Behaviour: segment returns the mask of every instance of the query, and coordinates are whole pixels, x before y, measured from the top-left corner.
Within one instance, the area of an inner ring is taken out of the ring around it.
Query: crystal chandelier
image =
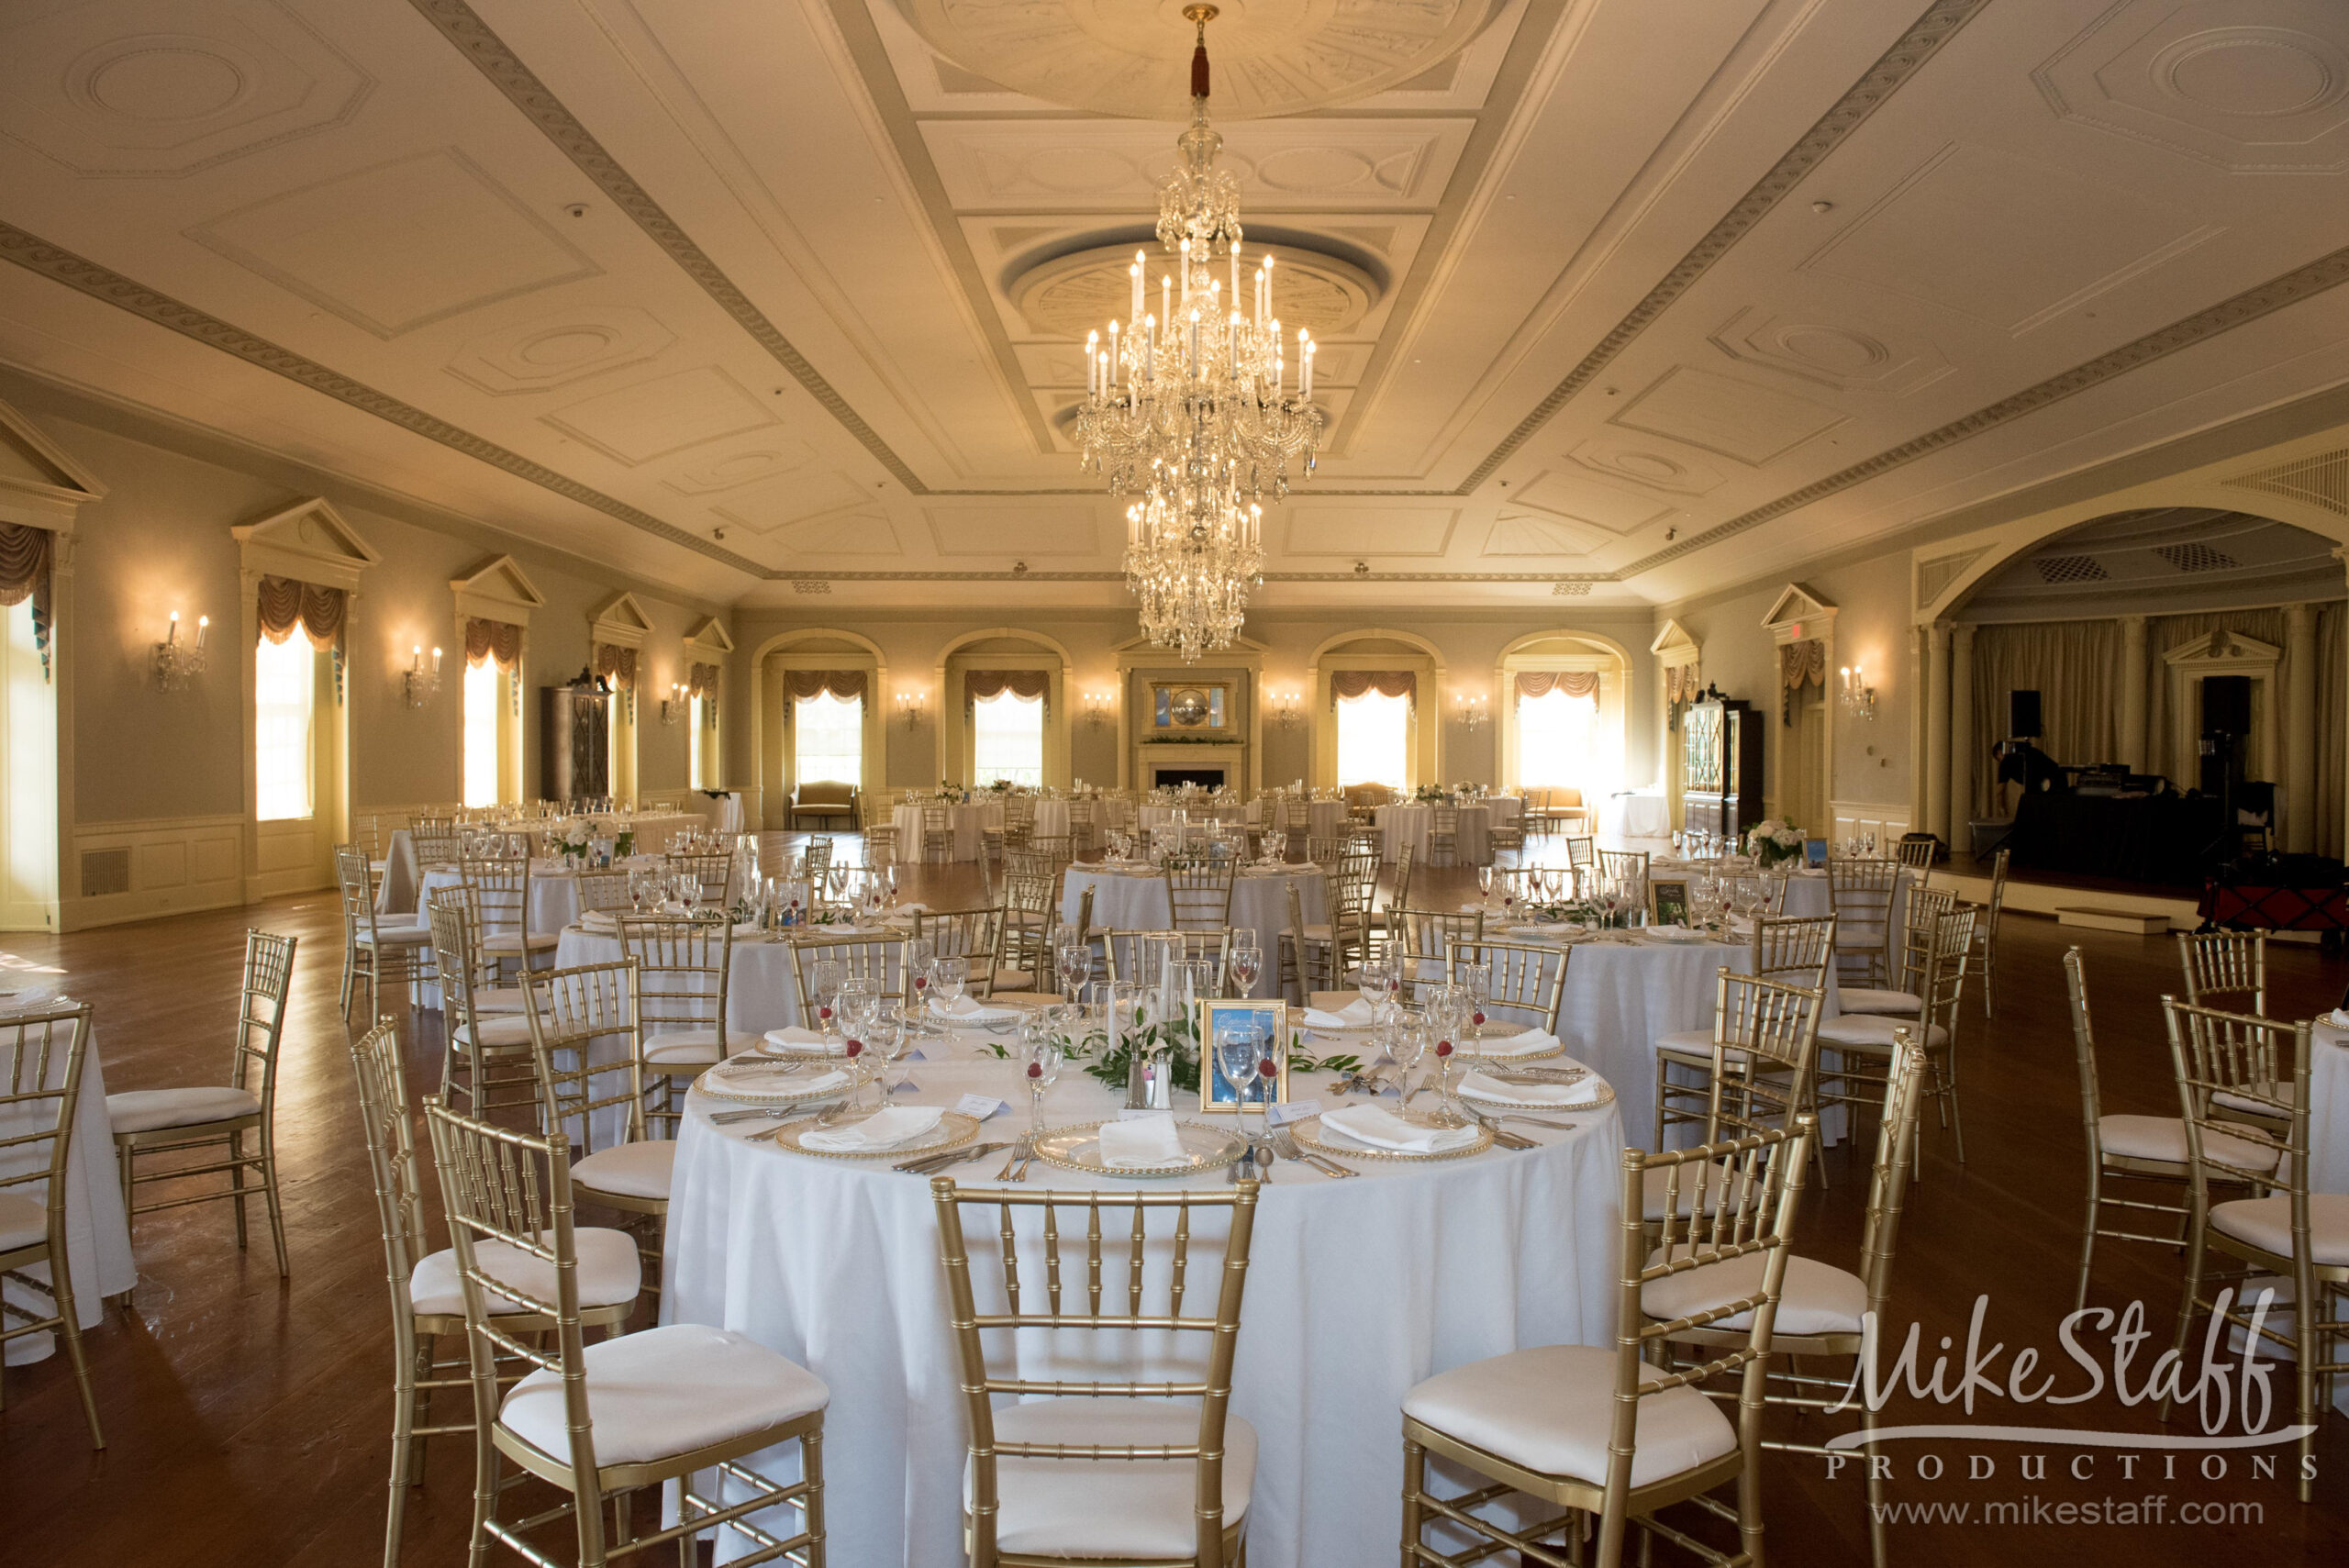
[[[1129,271],[1131,306],[1126,319],[1087,336],[1087,391],[1074,427],[1084,466],[1104,476],[1112,494],[1141,496],[1129,510],[1128,582],[1140,601],[1142,632],[1153,644],[1178,649],[1185,662],[1229,644],[1243,620],[1247,589],[1260,581],[1262,504],[1286,495],[1292,460],[1311,472],[1323,418],[1311,401],[1315,346],[1308,331],[1297,330],[1296,378],[1288,376],[1282,330],[1273,302],[1274,259],[1266,253],[1248,273],[1250,299],[1241,306],[1242,239],[1236,176],[1214,165],[1223,139],[1208,122],[1208,76],[1204,28],[1218,8],[1201,3],[1182,13],[1198,28],[1192,70],[1193,124],[1176,139],[1182,161],[1161,185],[1158,237],[1171,271],[1159,276],[1155,311],[1150,308],[1147,251],[1138,251]]]

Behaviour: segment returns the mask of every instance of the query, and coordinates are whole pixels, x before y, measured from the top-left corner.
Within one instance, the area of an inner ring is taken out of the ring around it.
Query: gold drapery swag
[[[721,671],[718,665],[696,662],[689,665],[687,686],[689,695],[714,696],[718,691]]]
[[[1373,691],[1388,697],[1401,696],[1416,706],[1416,673],[1408,671],[1378,671],[1341,670],[1330,673],[1332,707],[1341,700],[1359,699]]]
[[[632,691],[636,681],[638,650],[601,643],[595,647],[595,673],[606,681],[612,689]]]
[[[1782,683],[1780,704],[1782,723],[1792,725],[1794,708],[1788,695],[1807,684],[1824,685],[1825,652],[1823,642],[1813,638],[1780,646],[1779,651]]]
[[[1667,706],[1668,729],[1675,730],[1683,710],[1696,702],[1702,689],[1698,666],[1693,663],[1666,665],[1664,670],[1664,692]]]
[[[265,575],[259,579],[256,602],[260,634],[273,645],[284,645],[298,628],[306,633],[313,647],[324,651],[338,646],[346,623],[349,596],[344,590],[287,578]]]
[[[41,658],[45,682],[49,678],[50,659],[50,604],[53,539],[50,530],[24,525],[0,523],[0,607],[13,607],[29,598],[36,642]]]
[[[965,706],[967,714],[978,701],[990,699],[1007,692],[1022,700],[1043,700],[1048,717],[1051,672],[1043,670],[972,670],[965,674]]]
[[[486,659],[494,659],[500,671],[511,672],[518,666],[523,629],[519,625],[470,617],[465,625],[465,653],[468,665],[478,666]]]
[[[1516,677],[1516,690],[1520,696],[1539,699],[1554,690],[1563,691],[1570,699],[1595,695],[1599,686],[1599,673],[1595,671],[1575,672],[1520,672]]]
[[[869,673],[860,670],[791,670],[785,672],[785,684],[789,695],[796,700],[807,700],[826,693],[841,700],[862,700],[867,689]]]

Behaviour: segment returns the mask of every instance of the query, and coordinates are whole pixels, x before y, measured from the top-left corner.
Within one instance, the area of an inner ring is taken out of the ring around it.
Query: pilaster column
[[[2121,617],[2122,646],[2118,735],[2119,760],[2139,774],[2151,772],[2147,751],[2148,677],[2146,656],[2148,618],[2141,615]]]
[[[1949,834],[1950,730],[1949,701],[1950,627],[1938,621],[1930,628],[1925,652],[1925,678],[1924,690],[1926,750],[1923,757],[1925,816],[1916,830],[1939,833],[1954,844]]]
[[[1969,819],[1975,808],[1974,698],[1972,660],[1975,628],[1971,623],[1959,623],[1954,628],[1950,655],[1949,737],[1948,746],[1949,784],[1949,840],[1954,850],[1965,841]]]
[[[2313,852],[2315,845],[2315,811],[2317,763],[2316,643],[2313,617],[2310,605],[2301,603],[2286,606],[2286,648],[2283,667],[2284,686],[2282,838],[2286,850],[2297,853]]]

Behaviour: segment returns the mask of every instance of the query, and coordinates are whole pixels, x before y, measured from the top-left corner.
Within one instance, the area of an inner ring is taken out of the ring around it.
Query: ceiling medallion
[[[1266,255],[1249,275],[1252,300],[1241,308],[1241,229],[1236,178],[1214,163],[1223,140],[1208,121],[1209,78],[1204,30],[1218,7],[1196,3],[1183,12],[1197,29],[1191,74],[1193,119],[1176,141],[1183,159],[1161,184],[1158,239],[1174,272],[1160,275],[1154,311],[1150,306],[1146,251],[1137,251],[1129,271],[1130,309],[1126,319],[1086,337],[1087,388],[1074,431],[1084,466],[1105,476],[1112,494],[1140,494],[1128,514],[1127,581],[1139,600],[1142,633],[1153,644],[1177,650],[1185,662],[1230,644],[1242,622],[1248,588],[1262,581],[1261,502],[1286,495],[1289,462],[1300,457],[1310,473],[1323,419],[1311,399],[1315,347],[1308,329],[1298,328],[1296,380],[1288,380],[1280,322],[1274,311],[1274,262]]]

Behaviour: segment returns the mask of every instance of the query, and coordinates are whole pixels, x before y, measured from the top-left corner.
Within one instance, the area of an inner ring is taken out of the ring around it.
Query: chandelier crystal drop
[[[1086,339],[1087,389],[1074,428],[1084,466],[1104,477],[1112,494],[1141,496],[1129,512],[1128,581],[1140,600],[1143,633],[1154,644],[1179,649],[1185,661],[1228,645],[1243,620],[1247,590],[1260,581],[1262,506],[1286,495],[1292,462],[1311,472],[1324,421],[1311,400],[1315,346],[1308,331],[1298,329],[1293,376],[1274,301],[1274,258],[1244,261],[1236,176],[1215,164],[1223,139],[1209,124],[1205,27],[1217,8],[1195,4],[1183,13],[1198,29],[1192,67],[1193,122],[1176,140],[1182,160],[1161,185],[1157,233],[1163,250],[1153,299],[1149,252],[1139,250],[1129,271],[1130,309]]]

